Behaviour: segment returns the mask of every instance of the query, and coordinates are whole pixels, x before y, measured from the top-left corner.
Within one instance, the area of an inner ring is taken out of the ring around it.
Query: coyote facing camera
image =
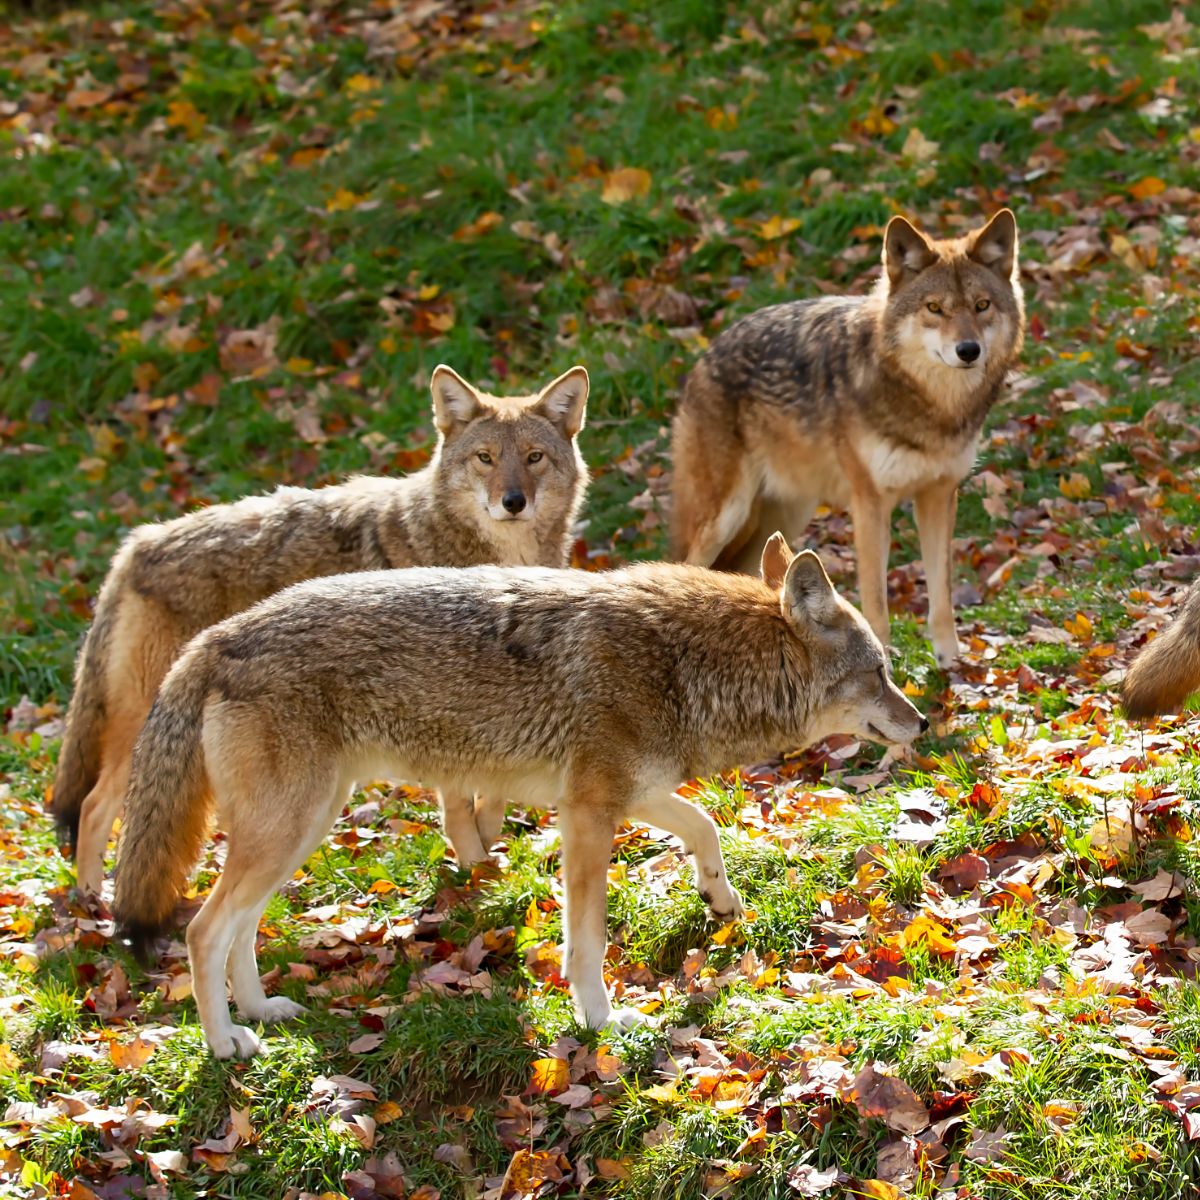
[[[430,377],[438,444],[427,467],[403,478],[356,477],[341,485],[315,489],[283,487],[273,493],[209,507],[174,520],[134,528],[114,558],[97,601],[94,619],[78,658],[75,685],[54,787],[53,812],[65,838],[74,845],[80,891],[99,895],[105,847],[125,794],[133,745],[159,685],[183,645],[199,631],[296,582],[316,577],[386,568],[488,564],[565,566],[569,555],[571,529],[589,478],[575,439],[584,422],[588,385],[587,371],[577,366],[531,396],[495,397],[479,391],[444,365]]]

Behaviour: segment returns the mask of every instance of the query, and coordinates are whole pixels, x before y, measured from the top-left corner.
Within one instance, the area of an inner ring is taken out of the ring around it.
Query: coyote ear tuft
[[[561,430],[566,437],[574,438],[583,426],[589,389],[589,376],[583,365],[577,365],[553,381],[542,390],[534,407]]]
[[[431,376],[430,385],[433,401],[433,408],[436,426],[444,436],[448,436],[456,426],[466,424],[476,416],[481,406],[480,393],[449,367],[443,364],[437,366]]]
[[[810,550],[804,550],[792,560],[786,570],[781,598],[781,603],[785,616],[797,623],[827,623],[835,611],[836,592],[818,556]]]
[[[764,546],[761,561],[761,575],[764,582],[774,590],[782,587],[787,569],[792,560],[793,556],[782,533],[777,531],[770,536]]]
[[[936,260],[936,253],[928,239],[908,221],[904,217],[896,216],[888,222],[884,237],[883,261],[889,280],[893,286],[897,286],[930,266]]]
[[[1011,210],[1005,208],[996,213],[988,223],[974,234],[968,255],[972,260],[992,270],[1006,281],[1011,279],[1017,259],[1018,235],[1015,217]]]

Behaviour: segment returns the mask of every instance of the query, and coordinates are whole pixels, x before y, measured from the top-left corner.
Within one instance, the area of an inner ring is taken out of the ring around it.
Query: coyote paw
[[[744,906],[738,893],[727,884],[724,892],[702,890],[700,894],[705,903],[710,917],[723,924],[741,919],[745,911]]]
[[[939,668],[946,671],[958,660],[960,653],[960,647],[956,636],[952,633],[947,636],[938,636],[933,639],[933,644],[935,660]]]
[[[241,1014],[249,1019],[267,1024],[285,1021],[301,1016],[307,1011],[304,1006],[282,996],[277,996],[266,999],[250,1008],[238,1007]]]
[[[251,1030],[243,1026],[231,1025],[227,1033],[212,1036],[208,1039],[211,1052],[216,1059],[223,1060],[235,1057],[244,1059],[252,1057],[263,1050],[261,1039]]]
[[[650,1015],[633,1008],[625,1007],[619,1007],[611,1010],[610,1016],[604,1025],[622,1029],[630,1029],[654,1024],[654,1018]]]

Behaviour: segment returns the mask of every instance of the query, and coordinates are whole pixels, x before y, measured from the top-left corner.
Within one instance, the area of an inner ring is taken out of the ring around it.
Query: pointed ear
[[[836,593],[818,556],[810,550],[804,550],[793,559],[786,570],[781,597],[781,605],[785,617],[797,624],[813,623],[822,624],[827,622],[835,610]]]
[[[761,561],[761,575],[764,582],[773,589],[780,589],[783,584],[787,569],[792,560],[793,556],[782,533],[777,531],[770,536],[764,546]]]
[[[556,425],[567,438],[574,438],[583,426],[589,389],[589,377],[585,368],[580,365],[572,368],[543,389],[534,408]]]
[[[886,227],[884,238],[883,261],[889,280],[893,286],[897,286],[925,269],[935,261],[936,254],[929,240],[902,216],[894,216]]]
[[[433,401],[433,409],[436,427],[444,436],[448,436],[456,426],[468,423],[478,412],[481,406],[480,393],[449,367],[443,364],[437,366],[431,376],[430,385]]]
[[[974,235],[968,254],[972,260],[990,269],[1006,281],[1011,280],[1017,259],[1018,243],[1018,233],[1014,214],[1006,208],[996,213],[988,223]]]

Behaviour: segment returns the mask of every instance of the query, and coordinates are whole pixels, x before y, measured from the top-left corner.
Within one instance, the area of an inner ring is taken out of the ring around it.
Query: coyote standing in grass
[[[114,559],[98,599],[94,620],[77,660],[76,683],[54,786],[53,815],[74,846],[81,892],[99,895],[105,846],[126,792],[132,748],[160,683],[183,645],[197,632],[296,582],[321,576],[385,568],[487,564],[565,566],[569,558],[570,530],[586,489],[587,471],[575,441],[585,416],[589,376],[577,366],[532,396],[500,398],[481,393],[444,365],[430,377],[438,445],[427,467],[399,479],[357,477],[341,485],[312,490],[292,487],[134,529]],[[502,798],[481,803],[481,821],[494,837],[503,819]]]
[[[889,677],[883,648],[860,614],[836,594],[815,554],[792,555],[776,534],[762,552],[762,580],[682,565],[644,564],[601,574],[528,568],[420,569],[320,579],[297,585],[205,631],[190,643],[166,677],[137,744],[118,859],[114,911],[121,931],[142,946],[169,922],[204,835],[211,806],[229,837],[223,874],[187,933],[197,1004],[208,1044],[218,1058],[257,1052],[256,1034],[231,1022],[225,987],[227,974],[240,1012],[252,1020],[278,1020],[300,1011],[288,998],[266,998],[256,966],[255,937],[268,898],[314,851],[340,812],[353,780],[378,774],[426,783],[440,790],[445,831],[462,864],[484,856],[470,800],[473,790],[558,809],[566,897],[564,962],[580,1019],[596,1028],[615,1018],[603,980],[607,870],[616,826],[631,817],[677,834],[695,857],[698,889],[714,915],[725,921],[741,913],[740,899],[728,882],[713,820],[673,792],[680,783],[840,731],[883,743],[908,743],[928,725]]]
[[[884,240],[882,278],[872,295],[795,301],[763,309],[736,322],[719,336],[690,373],[673,427],[672,549],[678,560],[730,569],[748,569],[766,531],[781,527],[790,540],[802,536],[819,502],[848,506],[853,524],[862,610],[881,641],[888,642],[887,571],[892,511],[899,501],[913,498],[927,580],[930,633],[939,665],[948,666],[959,654],[951,595],[951,547],[958,486],[974,462],[982,425],[1019,353],[1023,336],[1023,299],[1019,281],[1016,218],[1005,208],[981,228],[954,240],[932,241],[899,216],[889,221]]]
[[[1134,661],[1122,684],[1122,699],[1127,715],[1134,719],[1143,719],[1165,713],[1182,711],[1190,695],[1200,691],[1200,580],[1189,589],[1180,612],[1165,631],[1160,634],[1141,651]]]

